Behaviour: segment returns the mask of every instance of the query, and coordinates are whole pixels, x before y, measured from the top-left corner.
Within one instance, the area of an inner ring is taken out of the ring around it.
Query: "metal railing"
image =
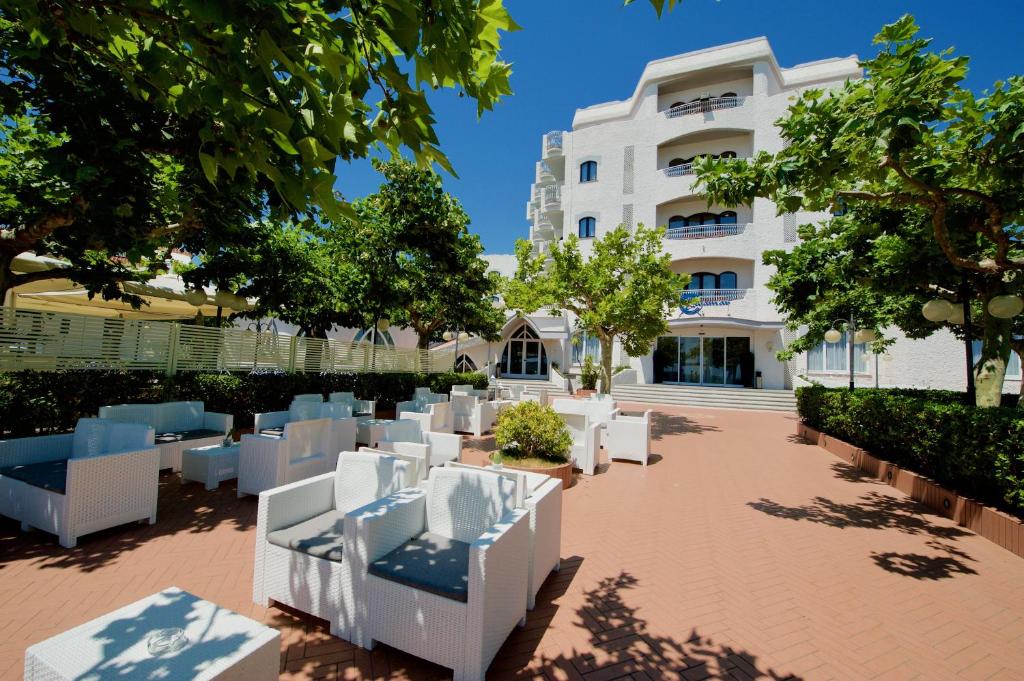
[[[538,164],[538,184],[549,184],[558,180],[557,179],[549,164],[544,161],[540,161]]]
[[[710,305],[727,305],[735,301],[745,298],[748,293],[749,289],[687,289],[680,292],[680,299],[685,302],[689,300],[696,301],[705,306]]]
[[[724,109],[735,108],[743,103],[743,98],[739,97],[719,97],[715,98],[709,98],[683,104],[665,110],[664,113],[667,118],[672,118]]]
[[[544,210],[558,210],[561,206],[560,185],[550,185],[543,188],[542,199],[542,206]]]
[[[561,153],[563,148],[563,133],[560,131],[552,131],[544,134],[544,150],[545,156],[550,155],[554,155],[557,153]]]
[[[669,177],[676,177],[694,174],[694,164],[690,162],[667,167],[663,169],[664,174]]]
[[[453,352],[445,353],[285,335],[266,331],[196,326],[174,322],[117,319],[4,308],[0,314],[0,371],[78,369],[160,371],[170,374],[186,371],[222,372],[263,370],[313,373],[332,372],[418,372],[437,373],[450,370],[454,359]]]
[[[688,225],[687,226],[667,228],[665,238],[678,240],[715,238],[738,235],[744,232],[749,223],[736,223],[730,224]]]

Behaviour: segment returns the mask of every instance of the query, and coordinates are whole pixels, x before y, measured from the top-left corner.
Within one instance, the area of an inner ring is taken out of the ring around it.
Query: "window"
[[[687,290],[699,290],[737,289],[737,276],[735,272],[727,271],[719,274],[704,272],[699,272],[691,274],[691,282],[686,286]]]
[[[847,335],[846,332],[838,343],[829,343],[824,341],[807,352],[807,368],[808,372],[837,373],[849,373],[848,362],[849,351],[847,343]],[[862,373],[867,373],[868,369],[866,344],[855,344],[854,349],[855,372]]]
[[[468,356],[464,354],[460,354],[456,360],[455,367],[455,372],[467,373],[477,372],[477,367],[472,359]]]
[[[672,109],[683,106],[686,102],[678,101],[673,103],[672,103],[669,108]]]
[[[578,233],[580,238],[594,238],[596,233],[596,219],[593,217],[585,217],[579,220],[579,231]]]
[[[727,271],[718,275],[718,284],[717,288],[722,289],[737,289],[737,276],[735,272]]]
[[[719,215],[719,224],[737,224],[737,213],[733,211],[725,211]]]
[[[572,343],[572,364],[581,366],[588,355],[596,364],[600,364],[600,343],[598,338],[589,334],[582,330],[574,335]]]
[[[734,159],[738,157],[735,151],[724,151],[715,158],[726,159]]]
[[[677,215],[669,218],[668,223],[668,228],[673,229],[680,228],[686,226],[686,219],[682,216]]]
[[[586,161],[580,165],[580,182],[591,182],[597,180],[597,161]]]
[[[1004,379],[1017,380],[1022,379],[1022,368],[1021,357],[1015,352],[1011,350]],[[972,349],[974,361],[977,362],[981,354],[982,348],[982,341],[976,340],[972,342]]]
[[[372,337],[374,345],[381,346],[394,346],[395,344],[392,336],[389,331],[375,331],[372,329],[363,329],[357,332],[353,338],[353,342],[358,343],[370,343]]]
[[[668,162],[668,167],[674,167],[683,165],[687,162],[681,158],[674,158]]]
[[[726,92],[721,95],[720,98],[734,98],[738,95],[734,92]]]

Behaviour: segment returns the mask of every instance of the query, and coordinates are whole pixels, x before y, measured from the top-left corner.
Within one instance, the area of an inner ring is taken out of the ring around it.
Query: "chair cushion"
[[[68,462],[66,459],[58,460],[0,468],[0,476],[22,481],[30,485],[65,495]]]
[[[371,564],[368,569],[369,574],[457,601],[466,602],[468,598],[468,569],[470,544],[432,533],[426,532],[402,545]]]
[[[282,437],[284,432],[284,426],[279,426],[281,427],[264,428],[260,430],[260,434],[265,435],[277,437]]]
[[[173,442],[193,440],[202,438],[217,437],[223,437],[224,433],[215,430],[205,429],[198,429],[176,432],[159,433],[155,437],[155,444],[161,444]]]
[[[267,539],[271,544],[297,551],[322,559],[341,562],[343,553],[343,526],[344,514],[335,510],[331,510],[289,527],[268,533]]]

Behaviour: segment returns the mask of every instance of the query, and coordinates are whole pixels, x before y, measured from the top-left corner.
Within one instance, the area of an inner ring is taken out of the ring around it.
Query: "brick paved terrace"
[[[794,438],[795,418],[784,414],[665,407],[657,413],[651,466],[617,462],[565,492],[561,572],[551,576],[525,626],[510,637],[489,671],[492,678],[580,679],[954,679],[1024,679],[1024,560],[930,512],[888,486],[864,478],[825,451]],[[253,605],[250,598],[256,499],[237,500],[231,484],[209,493],[199,484],[180,485],[175,475],[161,478],[159,517],[156,526],[128,526],[82,538],[75,550],[60,549],[54,537],[39,533],[21,535],[12,521],[0,519],[0,678],[20,678],[26,646],[173,584],[282,630],[281,678],[447,679],[447,671],[385,647],[367,653],[328,635],[323,624],[298,613]]]

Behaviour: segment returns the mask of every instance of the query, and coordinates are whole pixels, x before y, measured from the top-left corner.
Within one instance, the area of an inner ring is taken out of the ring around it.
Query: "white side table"
[[[238,478],[239,454],[242,445],[236,442],[230,446],[214,445],[187,449],[182,452],[182,469],[181,474],[182,480],[192,480],[203,482],[208,490],[215,490],[221,481]]]
[[[373,447],[375,447],[377,442],[384,436],[386,426],[394,421],[390,419],[373,419],[361,417],[358,419],[357,438],[357,443]]]
[[[26,651],[24,679],[34,681],[45,679],[77,679],[93,681],[139,679],[159,681],[227,679],[243,681],[270,681],[278,678],[280,661],[280,633],[276,630],[177,588],[172,587],[29,647]],[[188,641],[180,650],[159,655],[149,653],[147,641],[153,631],[166,628],[182,628]]]

